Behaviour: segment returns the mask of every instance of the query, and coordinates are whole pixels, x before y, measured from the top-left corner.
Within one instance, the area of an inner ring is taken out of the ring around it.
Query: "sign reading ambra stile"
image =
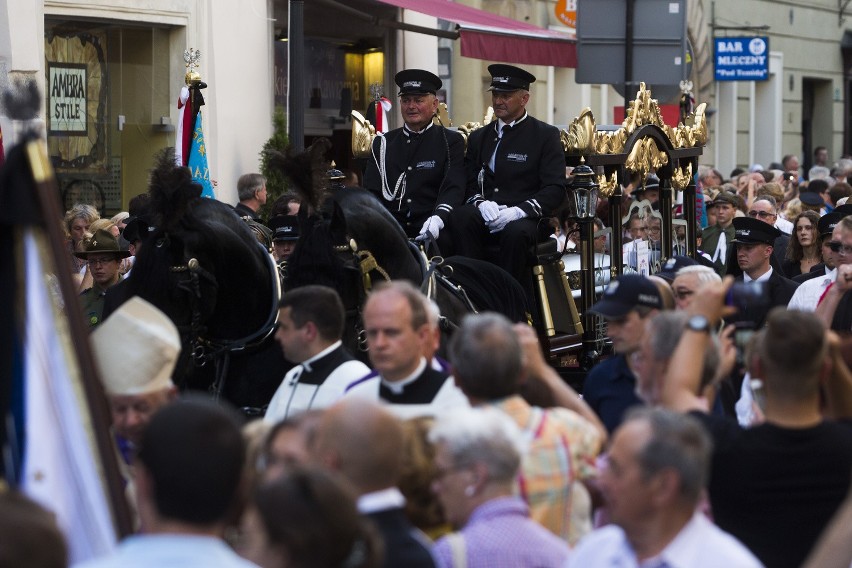
[[[60,134],[87,134],[87,68],[86,64],[65,63],[55,64],[48,64],[48,119],[50,132]]]

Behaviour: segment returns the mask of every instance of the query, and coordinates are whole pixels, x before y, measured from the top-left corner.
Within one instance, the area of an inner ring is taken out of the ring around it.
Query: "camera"
[[[747,348],[751,342],[755,332],[754,325],[752,322],[738,322],[734,324],[735,329],[734,334],[734,343],[736,350],[736,364],[740,367],[744,366],[746,363],[745,355]]]
[[[789,182],[797,179],[795,174],[787,172],[782,175],[782,179]]]
[[[762,282],[751,282],[747,283],[738,281],[733,284],[727,293],[725,301],[726,305],[736,307],[740,312],[749,307],[767,307],[769,299],[764,293],[764,287]]]

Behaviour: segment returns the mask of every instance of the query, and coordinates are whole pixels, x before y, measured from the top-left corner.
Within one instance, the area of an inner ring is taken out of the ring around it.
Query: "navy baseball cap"
[[[602,298],[590,308],[590,311],[606,318],[623,318],[632,310],[640,306],[658,309],[663,309],[663,301],[659,289],[651,280],[644,276],[636,274],[626,274],[611,283],[604,292]]]
[[[804,191],[800,193],[799,198],[801,202],[807,205],[812,206],[821,206],[825,204],[821,196],[817,192],[811,191]]]
[[[499,92],[509,92],[519,90],[529,90],[530,84],[536,81],[536,77],[523,69],[511,65],[501,64],[493,64],[488,66],[488,70],[492,77],[491,85],[488,90]]]
[[[681,268],[698,264],[698,262],[690,257],[681,255],[675,255],[668,259],[663,265],[661,270],[656,275],[662,278],[671,284],[676,276],[676,274]]]
[[[398,72],[395,76],[395,81],[399,89],[399,96],[410,94],[436,94],[437,90],[442,87],[442,82],[440,78],[434,74],[428,71],[420,69],[408,69]]]
[[[299,221],[297,216],[289,215],[279,215],[269,220],[269,228],[273,230],[273,241],[290,241],[299,239]]]

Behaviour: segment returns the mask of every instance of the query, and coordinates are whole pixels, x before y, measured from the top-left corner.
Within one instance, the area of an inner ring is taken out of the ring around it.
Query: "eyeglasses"
[[[776,217],[776,214],[764,211],[758,211],[752,210],[748,212],[749,217],[756,218],[765,219],[771,217]]]
[[[829,241],[827,244],[832,251],[844,255],[852,255],[852,246],[848,246],[839,241]]]
[[[106,265],[111,262],[118,262],[117,259],[89,259],[87,262],[88,265],[92,267]]]

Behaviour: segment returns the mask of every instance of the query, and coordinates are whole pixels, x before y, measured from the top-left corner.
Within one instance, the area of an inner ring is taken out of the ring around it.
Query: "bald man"
[[[402,566],[417,568],[434,566],[427,541],[404,515],[405,499],[396,486],[401,475],[404,440],[402,426],[396,417],[374,402],[358,397],[345,399],[325,411],[316,432],[310,458],[319,465],[339,473],[349,481],[359,495],[358,510],[375,522],[384,540],[385,550],[384,566],[388,568]]]
[[[436,346],[434,328],[430,326],[426,297],[407,281],[393,281],[377,286],[368,298],[363,311],[363,319],[370,357],[374,372],[346,387],[346,396],[361,397],[386,403],[392,412],[402,418],[439,415],[441,411],[458,406],[468,406],[467,399],[447,373],[433,368],[424,353],[428,353],[430,360]]]

